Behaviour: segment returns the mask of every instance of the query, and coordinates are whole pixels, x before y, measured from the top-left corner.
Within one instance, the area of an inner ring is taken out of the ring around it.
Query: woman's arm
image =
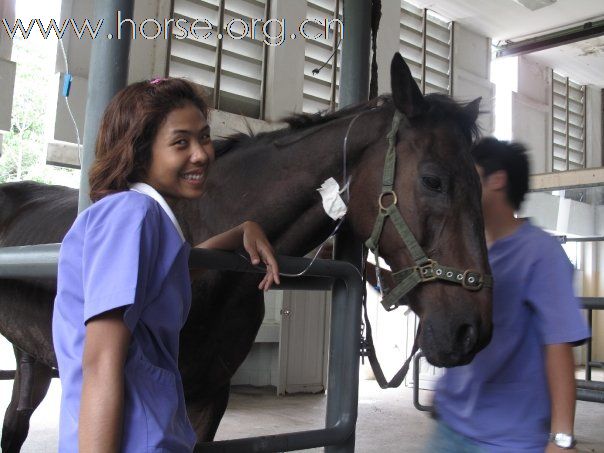
[[[273,282],[280,284],[278,265],[272,248],[261,227],[256,222],[248,221],[223,233],[217,235],[196,246],[197,248],[216,249],[232,251],[237,249],[243,246],[249,255],[253,265],[258,265],[261,261],[267,266],[267,273],[259,285],[259,289],[268,290]]]
[[[563,433],[572,435],[574,431],[575,405],[576,401],[575,365],[571,345],[566,343],[561,344],[551,344],[545,346],[545,357],[546,373],[549,389],[551,404],[551,422],[550,433]],[[547,453],[559,452],[570,452],[576,450],[562,449],[549,442],[546,450]]]
[[[122,434],[124,394],[124,366],[132,335],[123,320],[124,308],[118,308],[102,314],[88,321],[86,325],[85,341],[82,365],[83,371],[83,380],[78,433],[79,441],[79,451],[86,453],[116,452],[120,449]]]

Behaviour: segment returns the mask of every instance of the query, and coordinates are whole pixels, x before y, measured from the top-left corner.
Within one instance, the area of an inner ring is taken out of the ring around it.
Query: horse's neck
[[[257,221],[263,226],[279,253],[300,255],[310,250],[328,236],[336,223],[323,210],[320,196],[317,190],[326,179],[332,177],[341,184],[343,172],[344,139],[351,121],[352,117],[315,127],[317,132],[292,131],[291,136],[282,136],[272,143],[263,145],[252,145],[240,150],[234,150],[216,161],[209,181],[207,193],[200,205],[200,215],[207,218],[207,224],[212,224],[213,234],[249,219]],[[384,135],[381,127],[367,127],[368,122],[375,123],[376,112],[366,112],[356,120],[350,131],[346,150],[347,170],[348,175],[352,174],[367,146]],[[301,134],[302,138],[296,140],[296,134]]]

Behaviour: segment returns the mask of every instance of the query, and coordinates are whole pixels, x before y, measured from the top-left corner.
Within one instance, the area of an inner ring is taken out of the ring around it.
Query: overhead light
[[[515,2],[533,11],[549,6],[555,3],[556,3],[557,0],[512,0]]]

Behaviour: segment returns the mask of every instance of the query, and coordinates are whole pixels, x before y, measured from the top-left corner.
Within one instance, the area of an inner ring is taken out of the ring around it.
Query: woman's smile
[[[210,166],[214,159],[214,150],[210,138],[209,127],[203,113],[191,103],[170,112],[158,130],[152,146],[152,159],[144,182],[148,183],[167,199],[190,199],[197,198],[203,194],[203,189]]]

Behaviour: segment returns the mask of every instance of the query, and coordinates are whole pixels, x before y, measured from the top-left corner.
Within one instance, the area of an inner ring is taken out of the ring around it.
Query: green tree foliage
[[[73,186],[79,172],[46,165],[45,133],[47,112],[49,106],[48,95],[58,88],[54,84],[54,67],[56,51],[56,40],[45,40],[40,37],[31,36],[27,39],[16,37],[13,42],[12,60],[17,62],[16,78],[10,131],[4,134],[2,144],[2,155],[0,159],[0,183],[9,181],[32,180],[40,182],[69,185]]]

